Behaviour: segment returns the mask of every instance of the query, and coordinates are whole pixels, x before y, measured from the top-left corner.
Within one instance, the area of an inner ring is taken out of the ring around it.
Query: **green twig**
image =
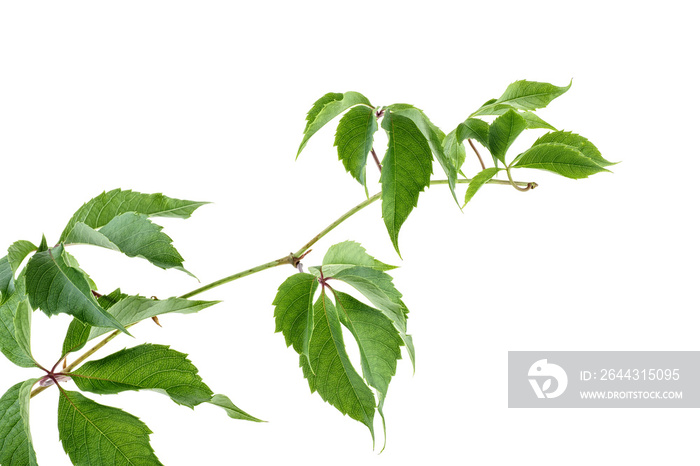
[[[179,298],[188,298],[222,285],[258,272],[286,264],[295,266],[299,259],[318,241],[350,217],[381,198],[381,192],[379,192],[347,211],[310,240],[295,253],[289,255],[231,275],[184,294]],[[120,334],[121,330],[115,330],[102,340],[79,357],[62,371],[70,372],[80,364]],[[513,182],[508,171],[509,181],[492,179],[487,182],[491,184],[512,185],[517,189],[525,191],[536,187],[535,183]],[[433,180],[430,185],[443,185],[448,184],[448,180]],[[40,387],[31,392],[32,398],[49,387]],[[469,183],[472,179],[464,178],[455,181],[460,184]],[[126,326],[126,328],[134,326],[137,322]]]
[[[292,265],[294,261],[294,256],[290,254],[290,255],[246,270],[229,276],[216,281],[187,293],[180,296],[180,298],[188,298],[219,286],[255,273],[281,265],[288,264]]]
[[[527,183],[525,187],[520,186],[524,183],[516,182],[514,182],[512,176],[511,177],[510,167],[506,167],[506,172],[509,180],[509,184],[510,184],[517,190],[523,192],[527,191],[531,189],[533,189],[538,186],[537,185],[536,183]]]

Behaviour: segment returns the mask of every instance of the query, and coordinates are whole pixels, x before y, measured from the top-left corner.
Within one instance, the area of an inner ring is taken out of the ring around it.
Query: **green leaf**
[[[337,311],[330,298],[323,292],[314,306],[315,323],[314,330],[310,343],[310,364],[305,356],[300,356],[300,364],[307,379],[312,393],[317,391],[322,398],[335,407],[342,413],[366,425],[374,439],[373,421],[376,404],[373,393],[352,365],[345,349],[340,321]]]
[[[305,127],[304,132],[305,134],[316,119],[318,115],[325,106],[330,103],[335,101],[339,101],[343,99],[343,93],[331,93],[326,94],[319,99],[314,103],[312,107],[307,114]]]
[[[432,157],[430,147],[426,139],[412,120],[406,117],[388,111],[383,118],[382,125],[389,137],[388,148],[382,162],[382,172],[380,180],[382,187],[382,215],[389,234],[396,251],[400,254],[398,244],[398,235],[401,227],[417,204],[419,193],[429,186],[432,169]]]
[[[40,307],[48,316],[64,313],[70,314],[84,322],[94,326],[115,328],[129,334],[122,324],[98,304],[92,293],[86,276],[79,270],[68,265],[65,259],[63,246],[60,245],[46,251],[37,253],[28,261],[26,277],[27,291],[31,305],[35,308]]]
[[[32,356],[30,344],[31,312],[31,308],[25,295],[18,293],[14,293],[7,301],[0,306],[0,351],[12,362],[21,367],[35,367],[36,364]]]
[[[571,82],[566,87],[558,87],[548,83],[537,82],[522,80],[510,84],[502,96],[496,100],[488,103],[478,110],[471,116],[487,114],[483,112],[493,111],[493,109],[505,104],[521,110],[533,110],[546,107],[552,100],[566,92],[571,86]]]
[[[80,350],[89,341],[91,331],[94,327],[84,323],[78,319],[73,319],[67,330],[63,345],[62,356],[74,351]],[[121,293],[120,288],[107,295],[102,295],[97,300],[98,304],[104,309],[109,311],[112,306],[122,299],[126,298],[128,295]]]
[[[102,247],[124,253],[130,257],[142,257],[157,266],[164,269],[173,268],[190,273],[182,267],[183,259],[171,243],[171,238],[161,231],[162,227],[151,222],[145,214],[139,214],[132,212],[128,212],[116,216],[98,231],[81,222],[77,222],[66,236],[65,243],[88,244]]]
[[[461,140],[458,140],[457,135],[457,128],[451,132],[447,134],[443,142],[445,155],[449,158],[454,167],[459,171],[466,160],[466,150],[464,145]]]
[[[461,123],[451,132],[447,135],[444,141],[445,154],[451,160],[458,171],[461,168],[466,158],[466,153],[463,141],[467,139],[475,139],[483,146],[488,148],[488,139],[489,127],[488,123],[476,118],[468,118],[465,122]]]
[[[394,321],[405,322],[405,318],[401,308],[401,293],[394,287],[391,276],[378,270],[366,267],[355,266],[343,269],[334,274],[328,273],[327,275],[324,267],[324,274],[327,278],[331,277],[349,284],[361,293],[376,306],[383,311]]]
[[[392,270],[398,267],[386,264],[376,259],[367,253],[365,249],[359,243],[352,241],[346,241],[331,246],[325,255],[322,262],[324,266],[332,264],[353,265],[367,267],[382,271]]]
[[[510,110],[517,109],[509,104],[502,104],[496,103],[497,98],[492,100],[487,102],[478,110],[471,115],[472,117],[477,116],[500,115],[505,113]]]
[[[38,247],[37,252],[43,252],[47,250],[48,250],[48,246],[47,241],[45,235],[42,235],[42,239],[39,246]]]
[[[63,254],[63,258],[66,264],[71,267],[81,272],[84,276],[90,286],[90,289],[96,291],[98,288],[94,281],[91,278],[80,266],[76,258],[67,251],[64,246]]]
[[[304,132],[304,136],[297,153],[297,158],[310,138],[327,123],[348,109],[357,105],[372,106],[366,97],[356,92],[347,92],[343,94],[333,93],[327,94],[315,102],[307,116],[307,123]]]
[[[533,145],[536,145],[546,143],[554,143],[563,144],[578,150],[586,157],[592,160],[597,164],[603,167],[614,165],[617,163],[610,162],[603,158],[597,147],[584,137],[574,133],[561,131],[557,131],[548,133],[539,138]]]
[[[392,277],[384,272],[389,266],[378,261],[371,256],[357,243],[348,241],[332,246],[324,258],[324,265],[317,267],[309,267],[309,272],[320,278],[320,270],[323,270],[324,277],[340,280],[350,285],[366,297],[394,324],[406,346],[415,370],[415,354],[411,336],[406,333],[408,310],[401,299],[401,293],[394,287]]]
[[[470,182],[465,196],[465,205],[468,203],[480,188],[497,174],[500,170],[499,168],[491,167],[483,170],[476,175],[474,177]]]
[[[397,329],[407,348],[415,370],[415,355],[411,336],[407,334],[407,326],[406,315],[408,311],[401,299],[402,295],[394,286],[391,276],[381,271],[365,267],[356,266],[343,269],[334,274],[330,273],[326,275],[326,267],[323,268],[325,276],[340,280],[350,285],[362,294],[388,318],[389,318]]]
[[[123,391],[148,389],[166,393],[176,403],[192,408],[201,403],[210,401],[213,393],[198,374],[197,368],[187,359],[187,355],[171,349],[167,346],[152,344],[144,344],[119,351],[99,360],[87,362],[69,375],[80,390],[100,394],[115,394]]]
[[[14,291],[14,286],[13,271],[7,256],[3,256],[5,257],[0,258],[0,304],[7,300]]]
[[[99,404],[76,392],[60,390],[58,417],[59,436],[64,449],[75,465],[140,465],[145,466],[162,465],[155,455],[149,441],[150,429],[136,417],[119,409]]]
[[[399,109],[394,109],[393,106],[388,107],[394,115],[399,115],[409,118],[416,126],[420,131],[429,145],[430,149],[442,167],[447,177],[449,186],[454,199],[459,207],[459,203],[456,196],[455,189],[457,175],[457,169],[450,157],[446,156],[443,146],[445,135],[441,130],[430,121],[423,111],[414,107]]]
[[[312,274],[296,274],[288,278],[280,287],[275,300],[276,331],[283,331],[288,346],[292,345],[300,356],[300,364],[313,392],[318,391],[322,398],[344,413],[368,426],[374,438],[372,421],[375,407],[379,411],[384,425],[383,406],[390,380],[395,373],[397,360],[401,357],[400,346],[406,345],[415,369],[415,356],[411,337],[406,334],[406,316],[408,311],[401,299],[401,295],[393,286],[391,277],[383,271],[390,267],[373,258],[357,243],[349,241],[331,246],[321,267],[309,267]],[[320,299],[312,304],[322,268],[324,278],[345,281],[383,309],[375,309],[346,294],[333,290],[335,305],[323,288]],[[367,383],[378,390],[379,404],[375,406],[371,390],[359,375],[348,359],[340,325],[349,329],[360,349],[362,372]],[[313,322],[308,321],[309,314],[313,316]],[[305,339],[309,339],[306,353]]]
[[[0,463],[4,466],[37,466],[36,454],[33,446],[29,423],[30,418],[29,413],[30,396],[32,387],[39,379],[31,379],[12,386],[0,399],[0,439]]]
[[[342,292],[334,291],[339,316],[341,323],[348,328],[357,341],[359,347],[363,374],[369,385],[377,389],[385,397],[387,392],[390,381],[396,372],[397,360],[401,358],[400,348],[403,344],[402,340],[392,322],[380,311],[369,306]]]
[[[372,108],[361,105],[352,108],[342,117],[337,127],[334,145],[337,146],[339,158],[348,172],[361,184],[366,187],[365,171],[368,155],[372,149],[374,134],[378,129],[376,116]]]
[[[239,408],[227,397],[220,394],[216,394],[208,402],[213,405],[220,407],[225,410],[225,411],[230,418],[255,422],[267,422],[250,415]]]
[[[576,179],[586,178],[593,174],[609,170],[602,167],[586,156],[580,151],[564,144],[554,143],[540,143],[532,147],[520,155],[513,166],[520,168],[532,168],[541,169],[553,172],[569,178]]]
[[[19,304],[14,320],[15,333],[16,341],[21,351],[29,358],[33,360],[31,348],[31,325],[32,309],[26,296]]]
[[[505,158],[506,152],[522,131],[527,128],[527,124],[524,118],[514,110],[509,110],[508,112],[496,118],[490,126],[489,135],[489,148],[496,164],[496,160],[500,160],[506,166]]]
[[[515,110],[525,119],[528,129],[548,129],[556,131],[556,128],[543,120],[533,112],[529,111],[519,111],[507,104],[500,104],[494,107],[490,107],[482,111],[481,110],[476,113],[479,115],[502,115],[511,110]]]
[[[273,302],[275,309],[274,314],[276,325],[275,332],[280,332],[284,335],[287,346],[292,345],[296,352],[309,358],[309,343],[314,330],[313,298],[319,283],[315,276],[305,273],[297,273],[286,279],[280,286]]]
[[[466,139],[474,139],[479,142],[483,146],[488,148],[488,141],[489,125],[482,120],[474,118],[469,118],[457,126],[457,137],[460,142],[464,141]]]
[[[112,315],[126,326],[155,316],[170,313],[188,314],[197,312],[220,302],[218,301],[199,301],[180,298],[171,298],[163,300],[152,299],[139,296],[130,296],[122,294],[119,289],[98,299],[98,303]],[[68,329],[63,346],[63,354],[79,350],[90,340],[107,333],[109,329],[87,325],[79,320],[73,320]]]
[[[115,189],[109,192],[105,192],[86,203],[75,213],[61,235],[60,242],[64,242],[71,233],[77,223],[81,222],[93,229],[97,229],[106,225],[114,218],[124,213],[131,212],[153,217],[189,218],[197,208],[208,203],[169,198],[160,194],[144,194],[128,190]]]
[[[556,128],[551,125],[543,120],[533,112],[525,111],[527,112],[520,112],[520,114],[525,120],[527,124],[527,129],[547,129],[556,131]]]
[[[415,351],[412,336],[406,333],[406,322],[407,316],[409,312],[405,304],[401,300],[402,312],[404,315],[404,321],[403,325],[397,324],[397,322],[393,322],[398,331],[401,338],[405,345],[411,361],[414,373],[415,373]]]
[[[116,251],[121,253],[121,249],[102,233],[88,226],[82,222],[77,222],[63,240],[64,244],[82,244],[93,245]]]
[[[153,264],[164,269],[173,268],[187,272],[182,266],[183,259],[173,246],[171,238],[161,231],[162,227],[151,222],[146,215],[129,212],[115,217],[106,225],[100,229],[101,233],[129,257],[140,257],[144,258]]]
[[[19,240],[12,244],[8,249],[8,253],[7,257],[13,274],[16,274],[21,264],[28,255],[37,249],[37,246],[30,242],[25,240]]]
[[[363,375],[369,385],[377,389],[379,401],[377,408],[382,418],[385,446],[386,444],[386,424],[383,409],[390,381],[396,372],[397,361],[401,358],[400,348],[403,344],[402,340],[392,322],[388,319],[378,310],[372,308],[344,293],[334,291],[339,317],[344,326],[350,330],[358,345]]]

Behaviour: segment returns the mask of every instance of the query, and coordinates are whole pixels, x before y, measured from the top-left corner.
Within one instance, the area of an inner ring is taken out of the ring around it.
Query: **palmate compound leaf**
[[[58,424],[59,436],[64,449],[75,465],[100,465],[107,464],[115,466],[127,465],[142,466],[163,465],[156,456],[150,444],[149,436],[152,432],[145,424],[136,417],[119,409],[99,404],[77,392],[68,391],[61,389],[58,408]]]
[[[280,287],[273,303],[275,307],[276,330],[283,333],[288,346],[292,345],[300,356],[300,363],[308,380],[312,391],[318,391],[323,398],[342,412],[363,423],[372,431],[374,406],[367,393],[369,385],[378,391],[379,399],[378,408],[383,420],[382,410],[390,379],[395,374],[396,362],[400,357],[400,346],[406,344],[410,357],[414,360],[412,340],[405,332],[407,310],[401,299],[401,294],[391,285],[391,278],[384,271],[394,268],[370,256],[358,243],[349,241],[333,245],[328,251],[321,266],[308,268],[311,273],[299,273],[288,278]],[[322,269],[324,277],[345,281],[385,309],[376,309],[353,298],[349,295],[328,288],[323,290],[320,298],[313,303]],[[349,328],[360,350],[362,371],[366,384],[348,359],[339,325]],[[308,353],[304,354],[304,341],[308,338]],[[313,316],[313,324],[308,323],[309,316]]]
[[[534,145],[529,149],[518,156],[512,166],[519,168],[533,168],[545,170],[573,179],[581,179],[600,172],[606,172],[610,171],[602,167],[590,158],[585,156],[580,150],[568,145],[557,143],[546,142]]]
[[[30,397],[32,386],[40,379],[31,379],[12,386],[0,399],[0,447],[0,463],[4,466],[38,466],[29,426],[29,411]]]
[[[559,87],[548,83],[521,80],[510,84],[502,96],[497,99],[488,101],[478,110],[470,116],[484,115],[488,115],[497,108],[503,108],[502,105],[505,104],[520,110],[530,111],[546,107],[552,100],[568,91],[571,86],[571,82],[566,87]]]
[[[374,133],[378,130],[377,120],[373,109],[363,105],[359,105],[350,109],[341,119],[337,127],[334,145],[337,147],[339,158],[348,172],[366,188],[366,169],[367,159],[373,145]]]
[[[310,138],[327,123],[345,111],[357,105],[362,105],[373,108],[367,98],[361,94],[356,92],[347,92],[343,94],[337,93],[328,93],[315,102],[307,115],[307,123],[304,130],[304,135],[297,153],[297,158]]]
[[[26,267],[26,282],[27,294],[33,308],[41,308],[48,316],[64,313],[70,314],[84,322],[97,327],[105,327],[118,329],[128,334],[123,325],[113,316],[101,307],[93,295],[88,280],[83,272],[67,263],[63,246],[61,245],[33,254]]]
[[[102,295],[97,302],[112,315],[126,326],[156,316],[169,313],[191,314],[219,303],[219,301],[190,300],[181,298],[172,298],[161,300],[148,298],[140,296],[130,296],[123,293],[118,289],[107,295]],[[63,345],[63,355],[79,350],[90,340],[109,332],[109,329],[91,326],[75,318],[69,326]]]
[[[395,326],[405,344],[415,370],[415,353],[411,336],[406,333],[408,310],[401,299],[402,295],[394,286],[392,277],[384,272],[394,268],[377,260],[366,252],[364,248],[356,242],[346,241],[330,247],[320,267],[309,267],[309,272],[317,277],[321,277],[321,269],[325,278],[332,278],[345,282],[361,293],[385,315]]]
[[[283,332],[287,346],[293,346],[294,350],[308,358],[308,349],[309,341],[314,329],[313,308],[314,297],[318,286],[318,268],[312,268],[315,274],[299,273],[291,276],[280,285],[278,292],[273,302],[275,309],[276,332]],[[391,270],[395,267],[377,260],[368,254],[360,244],[352,241],[347,241],[330,247],[324,258],[324,264],[332,264],[325,267],[330,270],[330,276],[337,271],[357,265],[375,269],[379,271]]]
[[[382,215],[393,245],[399,255],[398,236],[401,227],[417,203],[420,192],[429,186],[432,172],[432,156],[429,144],[425,137],[416,125],[410,118],[389,111],[384,115],[382,126],[387,133],[389,138],[387,151],[382,161],[382,171],[380,179],[382,186]]]

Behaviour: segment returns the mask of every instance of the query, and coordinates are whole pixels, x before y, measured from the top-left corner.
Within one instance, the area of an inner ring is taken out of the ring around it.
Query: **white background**
[[[153,430],[152,445],[165,465],[286,463],[443,464],[697,464],[700,411],[691,409],[523,410],[507,409],[507,350],[699,350],[697,185],[697,30],[690,2],[345,2],[4,2],[0,8],[0,245],[20,239],[56,241],[68,218],[82,203],[103,191],[119,187],[212,202],[188,220],[161,220],[191,270],[205,283],[290,253],[363,198],[364,192],[337,160],[331,127],[316,134],[298,161],[294,161],[308,107],[325,92],[361,91],[377,106],[406,101],[420,107],[447,133],[488,98],[498,97],[512,80],[527,79],[565,85],[573,78],[572,90],[537,113],[559,128],[577,132],[592,140],[609,160],[623,161],[609,173],[576,182],[538,171],[515,172],[518,179],[539,182],[539,189],[524,194],[504,186],[486,186],[461,214],[443,185],[427,190],[400,234],[403,262],[395,255],[376,204],[361,212],[316,245],[305,264],[318,264],[329,245],[348,239],[357,240],[382,261],[403,265],[394,278],[412,312],[409,325],[416,342],[417,370],[414,376],[407,358],[401,362],[387,399],[388,446],[379,456],[365,427],[343,416],[308,390],[295,354],[274,331],[272,298],[292,267],[269,270],[202,295],[225,302],[193,316],[163,316],[162,329],[145,322],[111,344],[112,351],[146,341],[167,344],[190,355],[207,384],[268,424],[233,421],[212,406],[184,409],[156,392],[90,397],[138,415]],[[102,290],[162,297],[181,294],[199,286],[191,277],[96,248],[82,247],[72,250]],[[56,432],[56,389],[32,400],[30,421],[40,464],[69,464]],[[48,365],[57,359],[68,317],[48,317],[34,313],[33,348],[37,360]],[[41,373],[0,362],[0,390]],[[512,150],[516,154],[543,132],[530,130]],[[371,165],[372,193],[379,188]],[[384,138],[374,144],[383,153]],[[475,173],[472,156],[466,170]],[[445,178],[436,164],[435,178]]]

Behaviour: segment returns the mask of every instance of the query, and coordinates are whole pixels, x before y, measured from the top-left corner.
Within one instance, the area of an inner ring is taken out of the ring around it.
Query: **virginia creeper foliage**
[[[209,389],[186,354],[164,345],[141,343],[98,359],[82,363],[109,341],[141,321],[169,313],[194,314],[219,302],[189,299],[202,292],[262,270],[288,263],[296,269],[279,287],[273,300],[275,328],[299,356],[300,369],[311,390],[339,411],[366,426],[375,439],[375,413],[379,413],[386,436],[383,407],[399,360],[405,351],[415,370],[415,348],[408,330],[409,312],[389,272],[396,267],[372,257],[359,243],[348,241],[330,246],[320,265],[304,268],[301,261],[314,243],[356,212],[381,199],[381,214],[391,243],[399,254],[399,235],[421,195],[430,185],[446,185],[459,208],[464,208],[486,183],[509,185],[523,192],[538,186],[533,182],[515,182],[511,173],[517,169],[536,168],[577,180],[607,170],[612,165],[589,140],[575,133],[560,131],[534,113],[571,88],[530,81],[517,81],[509,85],[500,97],[489,100],[447,134],[433,124],[423,111],[409,104],[374,105],[359,92],[329,93],[317,100],[308,112],[297,158],[318,130],[338,118],[334,144],[343,167],[364,188],[364,200],[325,229],[295,253],[227,277],[177,297],[160,299],[131,295],[118,289],[103,293],[68,251],[75,244],[92,245],[146,260],[163,270],[172,268],[190,274],[172,241],[152,219],[159,217],[189,218],[204,202],[175,199],[166,196],[115,189],[92,198],[75,212],[56,242],[19,240],[9,246],[0,264],[0,351],[15,365],[42,371],[12,386],[0,399],[0,465],[5,466],[37,465],[29,423],[30,398],[54,384],[59,391],[58,418],[59,439],[73,464],[161,464],[150,444],[150,429],[138,418],[122,410],[97,403],[83,393],[116,394],[125,391],[154,390],[191,409],[205,402],[220,407],[232,419],[261,421],[238,408],[230,399]],[[44,366],[33,358],[31,346],[31,318],[36,309],[50,316],[63,313],[73,316],[55,364]],[[531,147],[513,156],[511,149],[518,137],[527,130],[546,131]],[[468,178],[463,171],[469,144],[479,158],[483,170]],[[380,192],[369,197],[367,170],[379,169]],[[380,127],[389,141],[381,161],[373,144]],[[62,365],[67,355],[80,352],[97,337],[101,339],[69,365]],[[348,357],[348,344],[359,348],[360,364],[357,368]],[[491,154],[492,166],[487,167],[478,153],[475,142]],[[444,179],[433,179],[434,172],[444,172]],[[458,193],[460,184],[468,184],[465,193]],[[351,294],[335,288],[341,282]],[[80,392],[64,387],[71,381]]]

